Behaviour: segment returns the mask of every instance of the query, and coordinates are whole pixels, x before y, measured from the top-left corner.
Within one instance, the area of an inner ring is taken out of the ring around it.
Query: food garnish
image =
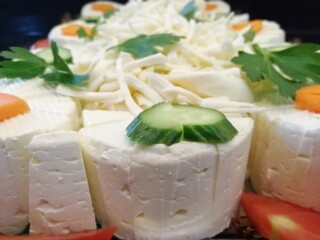
[[[0,122],[9,118],[14,117],[21,114],[28,112],[30,109],[27,103],[22,99],[16,96],[10,94],[0,93]]]
[[[110,9],[104,12],[103,15],[103,19],[105,19],[105,20],[109,18],[119,10],[115,8],[112,9]]]
[[[86,31],[86,29],[82,27],[80,27],[76,32],[76,33],[80,39],[81,38],[91,40],[96,36],[97,32],[97,28],[95,27],[91,28],[91,31],[90,32]]]
[[[61,28],[62,34],[68,36],[77,36],[80,29],[86,33],[86,35],[91,36],[92,34],[93,29],[91,27],[83,26],[85,25],[75,24],[69,24]]]
[[[257,33],[261,31],[263,27],[263,21],[259,19],[255,19],[257,20],[254,20],[244,23],[235,24],[231,25],[231,28],[236,31],[239,31],[249,26],[251,26],[251,28],[253,31],[253,32]]]
[[[58,48],[55,42],[51,42],[51,49],[53,57],[53,61],[52,64],[48,63],[42,58],[32,53],[26,49],[19,47],[11,47],[10,50],[12,51],[2,51],[0,55],[6,59],[8,59],[0,62],[0,78],[7,78],[11,79],[20,78],[24,80],[31,79],[37,77],[43,78],[47,82],[55,85],[62,84],[75,86],[82,87],[86,85],[86,80],[88,79],[88,75],[76,75],[72,73],[72,72],[66,63],[61,57],[58,52]]]
[[[214,3],[210,2],[206,3],[206,5],[205,10],[208,11],[213,11],[217,9],[218,7],[218,5]]]
[[[299,109],[304,110],[308,110],[316,113],[320,113],[320,84],[315,84],[317,85],[312,85],[304,87],[300,89],[296,92],[295,106]]]
[[[213,143],[224,143],[229,141],[237,134],[237,130],[233,126],[223,114],[217,110],[188,105],[180,105],[164,102],[155,105],[139,114],[129,125],[127,128],[127,136],[132,140],[137,142],[142,145],[150,145],[162,143],[168,146],[183,140],[189,141]]]
[[[262,236],[268,239],[287,240],[297,239],[320,240],[320,230],[319,226],[320,222],[320,214],[314,211],[276,199],[271,198],[253,193],[247,192],[243,192],[241,199],[241,203],[250,222]]]
[[[318,51],[320,50],[320,45],[316,44],[306,44],[308,43],[296,45],[279,51],[273,51],[269,49],[259,47],[258,45],[253,45],[252,48],[254,52],[253,54],[240,51],[238,56],[232,59],[232,62],[241,66],[242,71],[244,71],[249,79],[253,82],[258,82],[262,80],[269,80],[278,87],[280,95],[286,98],[295,98],[295,92],[300,88],[311,84],[320,83],[320,55]]]
[[[98,2],[94,3],[91,5],[93,10],[103,12],[103,13],[112,9],[114,9],[114,8],[113,4],[107,3],[101,3]]]
[[[141,58],[152,55],[158,53],[156,47],[165,47],[176,43],[183,37],[175,36],[177,35],[163,33],[163,34],[144,35],[140,35],[134,38],[132,38],[110,49],[116,48],[120,51],[131,53],[134,58]]]
[[[198,7],[196,5],[194,0],[193,0],[189,2],[180,10],[180,14],[186,18],[188,20],[195,19],[195,14],[198,10]]]
[[[9,235],[4,236],[0,235],[0,240],[31,240],[29,239],[36,240],[94,240],[111,240],[117,228],[113,227],[108,227],[110,228],[104,228],[76,233],[72,233],[64,235],[53,235],[47,236],[43,235],[25,236],[7,236]]]

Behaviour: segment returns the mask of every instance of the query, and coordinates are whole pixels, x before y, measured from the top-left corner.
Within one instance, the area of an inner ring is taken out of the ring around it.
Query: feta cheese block
[[[320,211],[320,131],[320,115],[306,111],[297,110],[292,106],[287,106],[283,107],[276,107],[259,114],[256,118],[256,125],[254,135],[254,140],[250,156],[250,168],[251,182],[255,191],[268,196],[277,198],[308,208]]]
[[[32,158],[29,164],[29,195],[30,229],[30,234],[59,235],[74,232],[79,232],[96,228],[95,218],[85,169],[82,156],[77,132],[69,131],[59,131],[61,132],[47,133],[34,136],[29,145],[30,154]]]
[[[102,110],[83,110],[82,113],[83,127],[88,127],[99,124],[116,121],[127,120],[125,119],[131,120],[135,117],[134,116],[131,112],[127,111],[122,111]]]
[[[87,170],[90,177],[89,182],[97,218],[105,226],[111,225],[118,227],[116,235],[121,239],[201,239],[215,235],[227,227],[237,207],[239,198],[243,188],[253,124],[253,120],[249,118],[233,117],[229,119],[239,131],[235,138],[227,143],[218,145],[183,141],[168,147],[162,144],[158,144],[147,147],[142,147],[132,142],[126,137],[125,130],[130,121],[118,121],[85,128],[80,130],[81,142]]]
[[[43,80],[35,80],[10,82],[5,80],[1,92],[12,94],[20,97],[27,101],[31,110],[30,112],[0,122],[0,232],[4,234],[20,234],[28,224],[28,164],[30,159],[30,155],[28,151],[28,145],[34,135],[59,130],[69,130],[78,128],[78,118],[77,107],[74,101],[67,97],[63,97],[55,93],[55,90],[45,85]]]

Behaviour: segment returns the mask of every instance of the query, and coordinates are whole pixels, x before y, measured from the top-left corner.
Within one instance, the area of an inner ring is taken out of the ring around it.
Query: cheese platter
[[[84,5],[78,19],[62,23],[52,28],[47,38],[34,43],[30,49],[14,47],[0,53],[4,60],[0,63],[0,233],[6,237],[27,232],[34,238],[38,236],[70,236],[83,233],[96,234],[100,231],[109,236],[111,231],[119,239],[181,239],[258,238],[276,238],[283,235],[273,231],[262,232],[255,221],[259,234],[249,224],[255,217],[239,215],[239,205],[247,195],[242,193],[246,183],[252,185],[252,190],[258,194],[314,211],[320,211],[319,165],[319,84],[320,45],[312,43],[293,44],[285,40],[285,31],[274,20],[250,19],[249,14],[236,14],[225,1],[184,0],[172,2],[164,0],[131,0],[124,4],[108,1],[91,2]],[[305,229],[305,224],[295,221],[291,228],[299,232],[297,227]],[[313,229],[307,229],[308,235],[319,236]],[[292,216],[286,213],[286,219]]]

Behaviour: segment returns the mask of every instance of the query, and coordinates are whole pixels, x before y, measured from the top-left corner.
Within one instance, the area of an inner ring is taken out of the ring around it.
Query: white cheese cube
[[[59,132],[43,134],[34,137],[30,143],[29,148],[32,159],[29,165],[29,183],[30,229],[30,233],[36,235],[40,234],[49,235],[57,235],[66,234],[72,232],[79,232],[96,228],[95,218],[84,165],[77,133],[70,131]]]
[[[253,146],[250,156],[250,172],[252,185],[257,192],[269,196],[278,198],[305,207],[320,211],[320,189],[317,183],[320,181],[320,119],[318,114],[298,110],[291,106],[270,109],[263,113],[258,114],[256,118],[256,123]]]

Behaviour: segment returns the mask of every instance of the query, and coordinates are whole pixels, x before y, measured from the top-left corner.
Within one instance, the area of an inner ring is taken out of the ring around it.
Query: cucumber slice
[[[183,105],[172,105],[169,103],[159,103],[139,114],[129,125],[126,130],[127,132],[127,136],[132,140],[137,142],[142,145],[163,144],[168,146],[178,142],[181,140],[212,143],[224,143],[230,141],[238,132],[223,114],[217,110],[193,106]]]
[[[44,48],[42,49],[35,54],[45,60],[48,64],[52,64],[54,60],[53,59],[53,55],[51,49],[52,48]],[[58,53],[61,58],[67,63],[72,63],[72,58],[71,51],[68,49],[59,47],[58,49]]]
[[[223,113],[213,109],[199,107],[186,105],[173,105],[174,112],[178,118],[179,122],[183,125],[183,133],[182,140],[201,142],[214,143],[224,143],[230,141],[238,132],[236,128],[230,123]]]
[[[132,140],[137,142],[142,145],[150,145],[155,144],[162,143],[166,145],[170,145],[179,142],[181,138],[182,134],[182,127],[177,118],[170,103],[159,103],[148,109],[139,114],[129,125],[126,129],[128,137]]]

